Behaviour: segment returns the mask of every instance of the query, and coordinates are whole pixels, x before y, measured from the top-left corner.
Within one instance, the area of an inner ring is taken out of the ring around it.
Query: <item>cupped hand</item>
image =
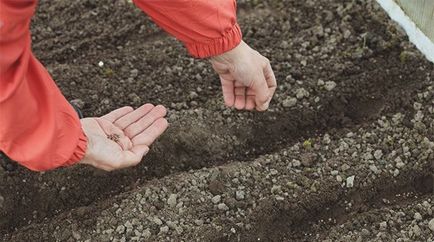
[[[88,144],[85,156],[80,163],[84,164],[88,164],[100,169],[108,171],[124,168],[136,165],[140,162],[143,156],[147,154],[150,145],[165,131],[168,126],[168,122],[164,117],[166,114],[166,109],[160,105],[155,107],[151,104],[146,104],[134,110],[132,107],[123,107],[113,111],[99,118],[85,118],[80,120],[84,131],[88,139]]]
[[[238,109],[265,111],[269,106],[271,100],[276,89],[277,85],[274,73],[271,67],[269,60],[256,51],[251,48],[242,41],[237,47],[221,55],[213,57],[210,60],[214,69],[219,75],[221,82],[224,100],[226,105]]]

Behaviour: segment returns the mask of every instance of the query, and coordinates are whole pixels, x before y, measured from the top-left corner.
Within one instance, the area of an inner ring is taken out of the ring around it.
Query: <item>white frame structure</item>
[[[393,0],[376,0],[381,6],[388,14],[390,18],[397,22],[399,25],[403,27],[409,37],[410,41],[427,57],[427,59],[434,63],[434,40],[432,40],[422,31],[418,27],[407,15],[399,5]],[[434,23],[432,24],[433,28],[434,28]]]

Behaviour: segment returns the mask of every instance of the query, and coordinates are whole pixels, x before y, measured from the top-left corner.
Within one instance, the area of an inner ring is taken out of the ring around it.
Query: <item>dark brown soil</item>
[[[79,226],[85,228],[96,226],[97,221],[95,215],[110,208],[113,203],[161,179],[161,187],[166,181],[204,168],[225,167],[237,162],[246,163],[264,155],[272,155],[299,142],[328,134],[338,137],[364,129],[368,130],[379,119],[401,113],[405,116],[403,122],[412,127],[412,118],[415,114],[414,104],[419,94],[433,85],[434,71],[433,65],[426,61],[396,28],[373,2],[311,1],[240,1],[239,19],[246,42],[271,59],[280,85],[270,111],[265,113],[236,112],[223,107],[218,81],[206,60],[196,60],[188,56],[182,45],[152,24],[143,13],[126,1],[57,1],[41,1],[32,25],[34,52],[46,66],[67,98],[80,104],[86,116],[97,116],[124,105],[138,106],[146,102],[164,105],[169,108],[170,129],[159,140],[139,166],[121,171],[106,173],[89,167],[79,166],[41,173],[34,173],[19,167],[11,171],[0,170],[0,212],[0,234],[5,234],[4,241],[19,240],[35,241],[40,238],[52,238],[50,232],[64,220],[83,221]],[[252,221],[253,230],[242,230],[235,238],[212,229],[203,231],[204,240],[231,241],[313,241],[327,238],[330,228],[347,223],[357,216],[363,217],[387,207],[402,206],[433,197],[432,159],[432,153],[429,157],[401,172],[398,177],[384,173],[372,179],[368,170],[357,174],[367,183],[348,192],[332,177],[313,177],[312,172],[304,175],[322,185],[317,192],[303,195],[297,203],[262,200],[247,220]],[[293,107],[283,107],[282,102],[301,88],[310,93]],[[338,86],[329,92],[318,86],[318,80],[335,82]],[[423,134],[432,139],[434,132],[429,120]],[[348,200],[352,202],[351,213],[345,213]],[[349,158],[337,155],[334,159],[338,162]],[[181,237],[187,239],[195,238],[190,234]],[[332,218],[332,223],[318,222]],[[103,67],[97,66],[100,61],[105,62]],[[384,199],[391,200],[387,205],[383,204]]]

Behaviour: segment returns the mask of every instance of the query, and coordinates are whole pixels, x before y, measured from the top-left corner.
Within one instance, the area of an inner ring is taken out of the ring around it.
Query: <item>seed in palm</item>
[[[111,134],[107,135],[107,138],[115,142],[118,142],[120,138],[121,137],[117,134]]]

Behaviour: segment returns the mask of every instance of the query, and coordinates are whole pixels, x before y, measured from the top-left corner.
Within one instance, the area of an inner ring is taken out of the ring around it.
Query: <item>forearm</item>
[[[86,140],[76,113],[63,96],[49,74],[39,61],[34,57],[31,51],[31,41],[29,27],[31,18],[35,9],[37,1],[25,1],[21,2],[1,0],[0,5],[0,93],[0,150],[12,159],[32,170],[46,170],[75,163],[83,157],[86,147]]]
[[[242,35],[236,19],[236,0],[221,0],[217,1],[203,0],[188,1],[184,0],[134,0],[134,3],[152,18],[158,25],[184,43],[190,54],[199,58],[205,58],[221,54],[235,48],[241,41]]]

